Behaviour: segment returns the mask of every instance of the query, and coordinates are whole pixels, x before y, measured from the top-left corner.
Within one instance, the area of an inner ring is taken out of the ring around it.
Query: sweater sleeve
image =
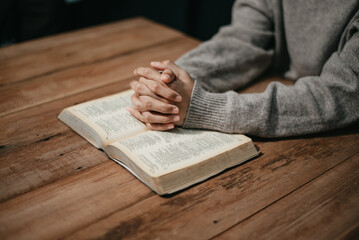
[[[325,64],[319,76],[309,76],[298,79],[294,86],[286,86],[277,82],[272,82],[263,93],[253,94],[241,94],[231,91],[224,93],[212,93],[204,89],[200,81],[196,81],[189,109],[185,120],[184,127],[189,128],[203,128],[232,133],[242,133],[264,137],[277,137],[299,135],[323,131],[346,126],[359,121],[359,18],[352,25],[345,38],[345,42],[342,48],[332,54]]]
[[[219,32],[214,37],[208,41],[203,43],[195,49],[189,52],[176,61],[177,65],[184,69],[190,74],[192,78],[201,83],[204,88],[212,92],[224,92],[242,87],[265,71],[269,67],[272,60],[274,39],[273,28],[273,15],[270,6],[268,6],[265,0],[237,0],[234,5],[232,11],[232,21],[230,25],[221,28]]]

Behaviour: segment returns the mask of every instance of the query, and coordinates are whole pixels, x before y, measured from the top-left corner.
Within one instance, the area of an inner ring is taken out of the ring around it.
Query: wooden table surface
[[[162,197],[154,193],[126,170],[108,158],[57,119],[57,115],[65,107],[118,92],[129,88],[129,82],[134,79],[132,72],[135,67],[148,65],[151,60],[175,59],[189,50],[197,46],[199,42],[176,31],[141,18],[127,20],[0,48],[0,239],[212,239],[328,239],[339,238],[351,239],[359,236],[359,124],[340,130],[298,138],[276,139],[254,139],[255,144],[260,148],[261,156],[174,195]],[[261,92],[271,80],[287,81],[276,78],[268,78],[253,85],[245,92]]]

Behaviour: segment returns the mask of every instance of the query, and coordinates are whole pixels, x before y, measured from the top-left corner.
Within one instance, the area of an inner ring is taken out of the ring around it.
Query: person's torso
[[[359,0],[304,0],[300,1],[290,0],[279,0],[281,4],[274,0],[282,9],[277,10],[277,14],[282,16],[275,16],[275,21],[282,21],[281,23],[275,22],[276,38],[281,37],[281,42],[285,43],[286,47],[280,47],[286,52],[287,60],[289,61],[286,76],[293,79],[305,76],[319,75],[325,62],[326,62],[333,52],[337,50],[339,42],[347,25],[358,9],[359,5]]]

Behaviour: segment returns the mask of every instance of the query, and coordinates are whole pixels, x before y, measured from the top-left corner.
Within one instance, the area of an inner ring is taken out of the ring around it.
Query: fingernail
[[[154,62],[151,62],[152,65],[160,65],[160,62],[152,61]]]
[[[176,102],[181,102],[182,101],[182,97],[181,96],[177,96],[175,99]]]
[[[165,80],[169,79],[170,76],[167,74],[162,74],[161,77],[162,80]]]
[[[180,119],[180,118],[177,114],[175,117],[174,115],[173,121],[179,121]]]
[[[175,128],[174,127],[174,125],[172,124],[170,124],[166,127],[169,129]]]
[[[172,113],[177,114],[175,113],[179,113],[179,110],[176,106],[174,109],[173,107]]]
[[[128,111],[130,111],[130,107],[128,105],[125,109]]]

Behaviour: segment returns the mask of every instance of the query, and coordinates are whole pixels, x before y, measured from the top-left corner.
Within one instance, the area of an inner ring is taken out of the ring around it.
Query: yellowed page
[[[233,135],[210,131],[194,130],[187,130],[178,128],[171,131],[162,132],[156,131],[151,131],[116,142],[111,145],[121,150],[134,162],[152,176],[158,176],[180,169],[187,167],[232,149],[241,144],[251,140],[243,135]]]
[[[104,140],[102,136],[100,136],[97,132],[91,125],[91,124],[87,123],[81,119],[77,117],[72,113],[66,109],[62,111],[58,117],[60,120],[69,126],[76,132],[88,141],[97,148],[104,148],[103,144]]]
[[[130,96],[134,92],[130,90],[121,93],[79,104],[66,109],[67,110],[87,124],[99,134],[103,142],[103,147],[115,141],[135,135],[141,132],[147,131],[146,126],[135,118],[124,109],[131,104]]]

